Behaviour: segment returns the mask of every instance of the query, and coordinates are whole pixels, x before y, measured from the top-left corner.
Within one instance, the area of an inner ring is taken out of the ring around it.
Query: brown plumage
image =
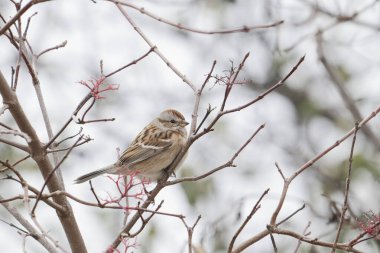
[[[90,173],[84,175],[76,179],[74,183],[82,183],[102,174],[106,173],[127,175],[131,171],[137,171],[140,173],[140,177],[145,177],[151,180],[158,180],[160,177],[163,169],[167,168],[177,156],[186,142],[187,134],[185,127],[188,123],[180,112],[173,109],[169,109],[164,111],[155,119],[151,122],[139,133],[135,139],[121,155],[117,162]]]

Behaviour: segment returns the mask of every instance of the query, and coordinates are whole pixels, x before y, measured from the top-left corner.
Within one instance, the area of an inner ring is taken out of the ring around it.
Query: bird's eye
[[[172,120],[169,121],[174,124],[175,122],[176,121],[172,119]]]

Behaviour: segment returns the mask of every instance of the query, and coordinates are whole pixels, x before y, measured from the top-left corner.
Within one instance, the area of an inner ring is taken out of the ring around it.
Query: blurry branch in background
[[[334,84],[338,91],[347,108],[352,115],[355,121],[360,121],[364,118],[356,105],[355,101],[349,93],[345,86],[347,86],[342,78],[333,66],[330,65],[324,53],[324,49],[323,34],[321,33],[317,33],[316,37],[318,57],[323,66],[331,80],[332,84]],[[377,150],[380,151],[380,141],[376,134],[373,132],[369,126],[365,125],[362,131],[367,136],[367,140],[373,143]]]
[[[120,5],[126,6],[136,10],[145,15],[155,20],[184,31],[196,33],[209,35],[220,34],[225,34],[240,33],[244,32],[246,33],[251,32],[255,30],[276,27],[284,23],[283,19],[270,24],[251,26],[245,25],[237,28],[226,29],[220,30],[211,30],[207,31],[201,29],[191,28],[179,23],[175,23],[164,18],[156,15],[142,7],[139,7],[129,2],[117,0],[106,0],[114,3]]]
[[[321,9],[319,5],[313,2],[309,1],[304,1],[305,5],[306,5],[306,9],[311,7],[312,9],[308,17],[305,22],[298,23],[296,25],[300,26],[304,24],[309,23],[318,17],[317,13],[321,13],[325,14],[331,18],[330,23],[320,28],[318,24],[318,30],[307,33],[299,38],[293,43],[289,46],[283,49],[285,52],[293,50],[294,48],[298,46],[303,42],[309,39],[313,39],[320,33],[324,33],[337,27],[342,24],[349,23],[355,23],[359,25],[362,25],[366,27],[374,29],[377,31],[380,29],[379,25],[367,23],[358,20],[358,17],[366,12],[371,10],[376,3],[377,5],[378,1],[374,0],[359,10],[355,11],[351,14],[334,14],[329,11],[325,9]]]
[[[334,19],[338,22],[344,22],[349,21],[352,23],[363,26],[367,28],[375,29],[377,32],[380,28],[380,26],[376,24],[366,22],[366,21],[358,19],[359,16],[367,11],[371,11],[373,8],[378,2],[377,0],[374,0],[365,5],[360,9],[355,11],[352,11],[352,13],[348,14],[333,13],[333,12],[313,2],[309,1],[305,1],[305,4],[311,7],[314,12],[314,15],[321,13],[329,17]]]

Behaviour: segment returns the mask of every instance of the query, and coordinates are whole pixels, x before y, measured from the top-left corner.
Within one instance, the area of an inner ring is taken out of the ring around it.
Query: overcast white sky
[[[153,20],[132,9],[125,8],[140,28],[168,59],[197,86],[201,85],[213,62],[217,60],[215,73],[221,74],[230,67],[231,60],[236,67],[246,53],[251,52],[240,78],[253,81],[235,88],[226,107],[231,108],[253,99],[268,86],[267,82],[280,80],[305,53],[306,60],[286,84],[292,89],[302,91],[322,108],[351,119],[335,87],[331,84],[318,60],[314,35],[317,30],[332,26],[324,35],[326,55],[332,63],[338,65],[351,76],[346,86],[354,97],[363,115],[367,115],[379,105],[379,33],[360,23],[369,23],[379,26],[379,4],[358,17],[357,24],[334,24],[334,19],[322,14],[308,21],[312,13],[310,5],[303,1],[252,1],[240,0],[229,3],[220,0],[198,1],[179,1],[130,1],[162,17],[192,27],[208,30],[272,23],[281,20],[286,21],[281,27],[240,34],[206,35],[184,32]],[[183,189],[179,184],[164,190],[155,202],[165,199],[163,211],[185,214],[190,225],[200,213],[202,218],[194,233],[194,244],[199,245],[204,239],[204,247],[208,250],[212,249],[212,234],[208,234],[211,224],[224,215],[233,224],[243,198],[242,217],[246,215],[261,193],[267,188],[272,189],[256,218],[243,234],[243,239],[264,229],[281,191],[282,181],[274,166],[276,160],[288,175],[304,162],[336,141],[344,132],[322,117],[317,117],[304,129],[297,129],[296,105],[282,94],[273,93],[253,107],[227,117],[217,125],[214,132],[198,142],[192,147],[183,168],[196,176],[227,161],[260,124],[266,123],[266,127],[242,153],[236,161],[238,168],[228,168],[214,175],[210,181],[211,189],[194,205],[190,205]],[[33,18],[27,35],[35,53],[68,40],[65,47],[46,54],[37,62],[38,73],[54,131],[58,130],[88,91],[77,81],[90,79],[99,75],[99,61],[103,59],[105,72],[110,72],[144,54],[149,48],[113,4],[105,1],[67,0],[40,4],[30,9],[26,17],[37,11],[37,15]],[[94,138],[92,142],[75,150],[62,168],[68,191],[83,199],[93,200],[88,184],[72,185],[72,180],[82,174],[112,162],[116,159],[116,147],[124,149],[139,131],[160,112],[168,107],[178,109],[190,120],[194,99],[192,90],[184,83],[155,55],[151,54],[148,58],[112,77],[109,81],[120,85],[120,90],[107,93],[90,114],[90,118],[117,118],[114,122],[83,125],[84,132]],[[123,216],[120,212],[91,208],[72,202],[78,222],[90,252],[102,252],[120,230]],[[150,228],[138,238],[139,247],[133,252],[184,252],[187,238],[184,226],[179,219],[157,216],[153,220]],[[327,200],[320,197],[323,190],[319,184],[315,184],[313,173],[307,172],[291,186],[288,200],[281,218],[294,211],[304,202],[320,201],[314,208],[326,216]],[[48,139],[28,72],[23,67],[17,92],[24,109],[44,142]],[[379,199],[368,201],[362,192],[378,191],[379,181],[364,173],[365,186],[354,182],[352,186],[359,203],[368,203],[368,209],[379,210]],[[351,14],[372,1],[316,1],[325,9],[335,13]],[[17,53],[3,35],[0,39],[0,69],[10,82],[10,65],[15,65]],[[53,214],[42,206],[38,209],[42,225],[67,248],[62,232]],[[21,238],[15,237],[15,230],[0,222],[0,245],[6,245],[7,252],[21,252]],[[224,93],[223,87],[211,84],[206,87],[200,108],[200,115],[204,113],[209,104],[219,107]],[[320,227],[326,226],[309,210],[305,210],[291,227],[301,232],[310,219],[317,237]],[[347,159],[351,143],[344,143],[319,164],[320,168],[331,166]],[[33,185],[39,186],[43,181],[32,163],[25,163],[26,176]],[[19,187],[9,182],[0,187],[1,195],[12,196],[20,192]],[[247,252],[273,252],[272,246],[267,238]],[[104,177],[94,181],[102,195],[106,195],[112,185]],[[5,19],[14,14],[13,6],[4,0],[0,4],[0,11]],[[68,136],[78,131],[81,126],[72,124],[63,135]],[[41,248],[28,239],[29,252],[41,252]],[[279,246],[289,245],[289,238],[279,238]],[[274,63],[283,66],[282,73],[274,73]],[[5,113],[0,119],[12,125],[9,115]],[[380,119],[375,119],[371,126],[379,130]],[[285,252],[292,252],[296,241],[292,240],[291,248],[284,247]],[[9,216],[0,208],[2,220]],[[359,142],[358,149],[365,148],[365,144]],[[224,240],[229,241],[233,228]],[[292,51],[284,50],[295,45]],[[23,154],[12,154],[17,157]]]

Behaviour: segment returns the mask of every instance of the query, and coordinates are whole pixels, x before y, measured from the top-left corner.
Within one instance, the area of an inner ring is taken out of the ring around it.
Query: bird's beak
[[[181,125],[184,126],[188,125],[190,123],[188,122],[184,120],[184,121],[181,122]]]

